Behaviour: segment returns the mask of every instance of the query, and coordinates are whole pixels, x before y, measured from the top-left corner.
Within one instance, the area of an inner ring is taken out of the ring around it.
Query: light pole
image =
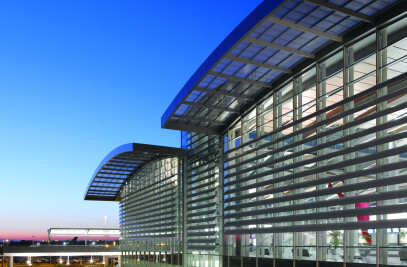
[[[105,222],[105,231],[106,231],[107,219],[107,215],[104,216]],[[105,247],[106,245],[106,233],[105,234]]]

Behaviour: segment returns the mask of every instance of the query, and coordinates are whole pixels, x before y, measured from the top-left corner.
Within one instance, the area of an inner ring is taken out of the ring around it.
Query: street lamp
[[[105,229],[106,231],[107,219],[107,215],[104,216],[105,222]],[[105,235],[105,246],[106,244],[106,233]]]

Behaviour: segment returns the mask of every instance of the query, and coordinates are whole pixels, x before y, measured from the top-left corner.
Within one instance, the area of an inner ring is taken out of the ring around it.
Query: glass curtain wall
[[[220,163],[219,137],[187,132],[182,132],[182,147],[188,150],[187,161],[183,171],[186,191],[184,190],[185,209],[184,226],[185,227],[184,240],[185,266],[217,267],[222,266],[222,236],[219,235],[222,231],[222,192],[220,175],[222,174]]]
[[[120,217],[122,261],[124,267],[129,266],[182,266],[182,180],[180,174],[180,170],[181,166],[179,157],[172,157],[158,160],[148,164],[139,171],[127,182],[122,191],[120,197]]]
[[[323,266],[351,266],[360,264],[388,266],[403,265],[407,260],[407,250],[405,246],[405,230],[407,226],[407,171],[406,167],[407,149],[407,20],[402,19],[354,42],[289,81],[229,128],[223,139],[224,161],[223,167],[224,255],[225,266],[294,266],[315,266],[317,260]]]

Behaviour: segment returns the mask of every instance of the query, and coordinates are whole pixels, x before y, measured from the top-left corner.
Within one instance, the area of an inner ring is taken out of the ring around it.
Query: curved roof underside
[[[109,153],[102,161],[97,168],[91,179],[86,191],[84,198],[86,200],[117,201],[121,190],[126,182],[128,180],[139,170],[148,163],[159,159],[168,157],[181,156],[185,153],[183,149],[177,148],[134,143],[130,143],[118,147]]]
[[[385,0],[265,0],[244,20],[236,28],[214,51],[205,61],[187,82],[167,109],[161,120],[163,128],[198,132],[212,134],[219,134],[245,110],[261,99],[277,85],[330,51],[334,50],[354,37],[372,28],[389,19],[385,15],[389,16],[406,10],[406,1]]]

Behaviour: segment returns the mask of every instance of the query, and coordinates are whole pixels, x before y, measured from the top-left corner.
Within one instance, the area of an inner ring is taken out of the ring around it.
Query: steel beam
[[[352,10],[347,8],[342,7],[332,3],[323,1],[321,0],[303,0],[314,4],[315,4],[319,6],[327,8],[337,12],[339,12],[352,17],[371,23],[374,23],[374,19],[368,16]]]
[[[262,67],[275,70],[286,73],[291,74],[291,70],[289,69],[283,68],[269,64],[260,62],[259,61],[251,60],[244,58],[230,55],[226,55],[225,58],[228,59],[235,61],[241,62],[252,65],[260,67]]]
[[[122,160],[131,161],[136,163],[139,162],[141,163],[145,161],[146,157],[145,155],[139,155],[137,156],[130,156],[126,157],[120,156],[115,156],[114,159],[117,160]]]
[[[101,170],[106,170],[119,171],[123,171],[132,172],[134,169],[129,170],[125,170],[116,168],[112,168],[108,166],[103,166],[105,167],[101,168]]]
[[[300,50],[294,49],[289,47],[276,44],[259,39],[258,39],[251,37],[247,37],[243,39],[245,41],[260,45],[272,48],[283,51],[295,54],[300,55],[305,57],[314,59],[315,58],[315,54],[306,52]]]
[[[95,177],[100,178],[104,178],[115,179],[125,177],[126,177],[130,174],[117,174],[105,173],[101,173],[99,171]],[[121,176],[119,177],[112,177],[114,176]]]
[[[221,134],[222,130],[218,128],[212,127],[198,126],[180,123],[172,122],[167,121],[162,128],[169,129],[184,131],[197,132],[207,134],[212,134],[217,135]]]
[[[118,184],[122,185],[125,183],[123,182],[117,182],[103,181],[93,181],[92,185],[94,183],[103,183],[114,184]],[[91,185],[94,187],[100,187],[102,186]],[[104,187],[106,187],[105,185]]]
[[[118,193],[121,190],[120,189],[115,187],[111,187],[97,186],[93,186],[92,184],[92,187],[97,188],[101,188],[106,190],[96,189],[91,189],[87,192],[90,193],[105,193],[109,194],[114,195]],[[119,190],[107,190],[109,189],[119,189]]]
[[[221,107],[217,106],[210,105],[199,103],[191,102],[187,101],[183,101],[180,103],[184,104],[194,106],[205,108],[212,109],[216,110],[229,112],[232,113],[239,113],[239,111],[234,109]]]
[[[124,178],[109,177],[101,176],[95,176],[95,178],[100,178],[98,179],[102,178],[105,179],[120,180],[128,180],[128,177]],[[92,183],[95,182],[100,182],[98,181],[93,180]]]
[[[103,174],[99,174],[101,175],[100,177],[99,175],[94,178],[100,178],[116,180],[117,179],[121,179],[125,180],[127,179],[129,175],[127,173],[126,175],[122,174],[112,174],[114,175],[109,174],[101,173]],[[119,177],[113,177],[115,176],[121,176]],[[98,181],[93,181],[96,182],[100,182]],[[107,176],[108,175],[110,176]]]
[[[193,90],[204,92],[212,94],[222,95],[224,96],[228,96],[232,97],[249,101],[255,101],[255,98],[250,96],[242,95],[241,95],[234,93],[224,91],[207,89],[198,87],[195,87]]]
[[[117,160],[112,159],[110,160],[109,161],[107,165],[117,166],[130,167],[128,166],[134,167],[136,168],[140,166],[140,164],[132,162],[129,162]],[[120,164],[122,165],[117,165]]]
[[[203,118],[198,118],[191,116],[174,115],[170,117],[180,118],[179,119],[191,120],[199,122],[204,122],[214,124],[225,126],[226,126],[226,124],[222,122],[218,121],[215,121]]]
[[[115,172],[103,171],[106,169],[102,169],[97,173],[102,174],[106,174],[121,175],[128,175],[132,173],[134,171],[132,170],[133,171],[127,170],[122,171],[118,170],[114,170]],[[119,172],[116,173],[116,171],[117,171]]]
[[[240,82],[247,83],[255,85],[257,85],[265,87],[271,87],[271,84],[264,82],[248,79],[231,75],[229,75],[211,71],[206,74],[210,75],[215,76],[231,80],[239,81]]]
[[[267,18],[268,21],[284,26],[295,29],[305,32],[309,33],[322,37],[335,41],[340,42],[342,42],[342,37],[318,30],[301,25],[297,23],[294,23],[289,21],[276,18],[276,17],[271,16]]]
[[[96,196],[88,196],[88,194],[85,198],[85,200],[103,201],[119,201],[114,199],[116,199],[116,197],[114,196],[106,196],[106,197],[98,195]]]
[[[120,157],[115,157],[110,160],[111,161],[124,162],[135,163],[141,160],[137,159],[131,158],[126,157],[128,158]]]

